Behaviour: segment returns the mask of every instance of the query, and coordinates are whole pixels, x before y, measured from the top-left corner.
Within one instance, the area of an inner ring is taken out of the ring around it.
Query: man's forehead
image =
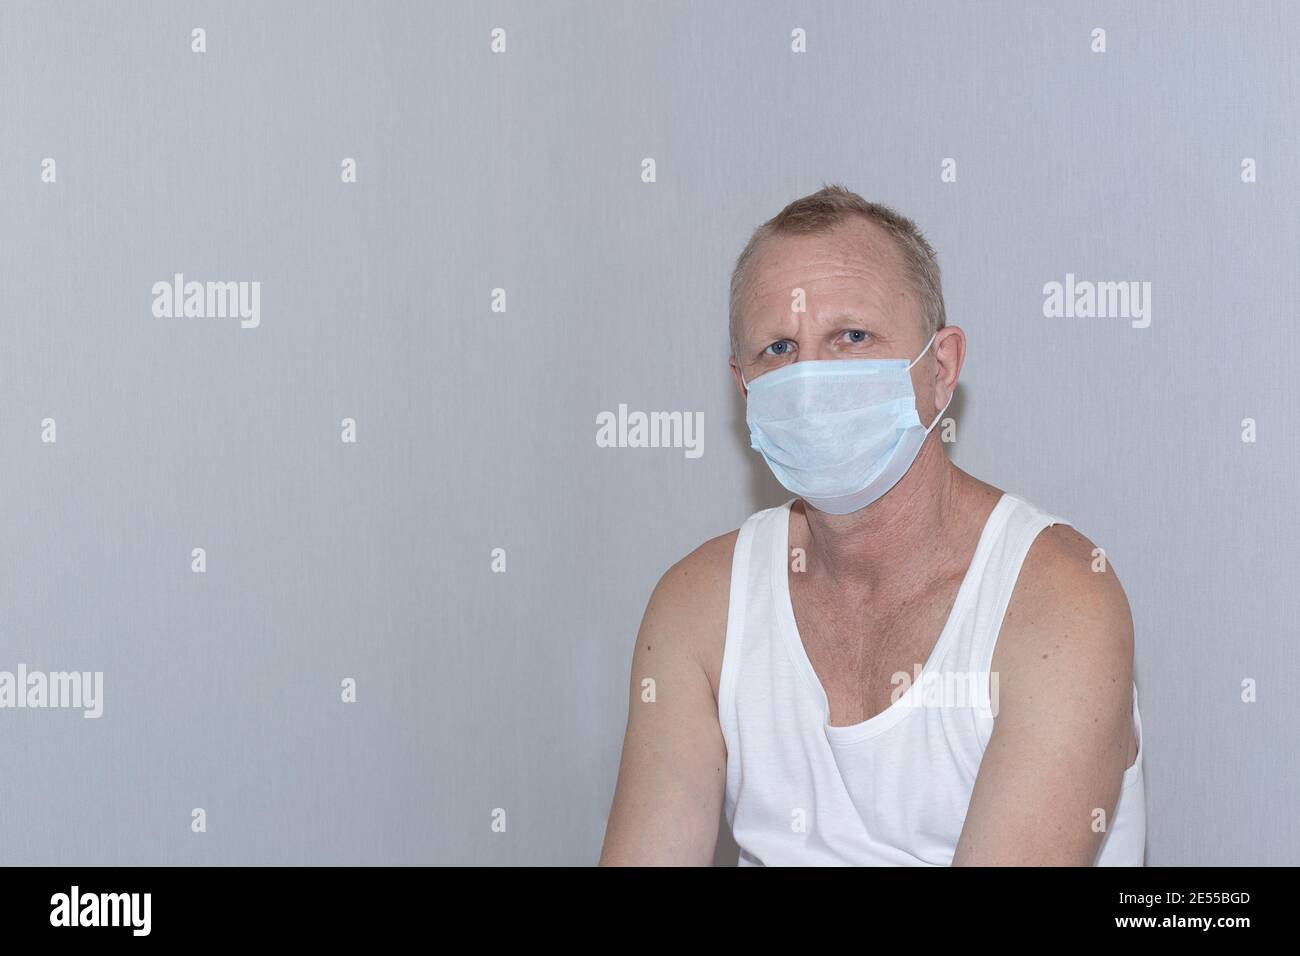
[[[747,283],[749,296],[755,299],[778,295],[788,298],[795,287],[816,287],[827,288],[861,286],[863,292],[890,294],[907,284],[900,254],[890,239],[872,224],[863,220],[843,224],[826,233],[771,237],[760,246],[753,261]]]
[[[754,322],[790,312],[795,289],[803,289],[806,311],[819,317],[891,314],[906,310],[911,291],[900,256],[889,241],[862,229],[850,230],[841,225],[833,234],[773,237],[754,260],[742,301],[742,312]]]

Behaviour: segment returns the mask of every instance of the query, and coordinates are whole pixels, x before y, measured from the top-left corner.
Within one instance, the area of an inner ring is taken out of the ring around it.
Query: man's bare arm
[[[1031,548],[1015,590],[993,658],[998,677],[999,709],[980,768],[952,865],[1093,865],[1104,834],[1093,827],[1098,808],[1110,822],[1135,745],[1132,711],[1133,624],[1127,599],[1112,569],[1093,572],[1093,543],[1066,525],[1045,528]]]
[[[666,572],[650,599],[636,641],[629,684],[629,713],[619,774],[599,865],[712,865],[724,789],[726,757],[713,686],[706,663],[719,660],[725,633],[732,553],[736,536],[735,532],[709,541]]]

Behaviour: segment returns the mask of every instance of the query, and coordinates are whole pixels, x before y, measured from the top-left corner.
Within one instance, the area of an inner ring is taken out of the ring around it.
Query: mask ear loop
[[[926,430],[927,436],[930,432],[940,420],[946,411],[955,395],[955,389],[954,392],[950,394],[949,398],[944,407],[939,411],[934,420]]]
[[[907,367],[909,370],[923,358],[926,352],[927,352],[937,336],[937,329],[920,353]]]
[[[939,412],[926,431],[927,436],[935,426],[939,422],[949,406],[955,394],[955,390],[950,395],[945,405]],[[908,366],[908,371],[916,364],[917,364],[929,349],[937,336],[937,329],[918,356]]]

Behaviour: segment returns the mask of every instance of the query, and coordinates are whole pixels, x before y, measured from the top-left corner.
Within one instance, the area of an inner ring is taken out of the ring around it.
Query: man
[[[751,516],[740,529],[706,542],[663,575],[649,602],[633,652],[628,726],[600,864],[711,864],[721,811],[725,811],[745,865],[1142,865],[1145,835],[1140,716],[1132,673],[1132,621],[1124,591],[1101,551],[1065,522],[952,466],[935,428],[956,388],[966,349],[965,334],[946,322],[935,253],[911,221],[835,185],[796,201],[757,230],[738,260],[731,284],[732,375],[746,403],[752,442],[795,500]]]

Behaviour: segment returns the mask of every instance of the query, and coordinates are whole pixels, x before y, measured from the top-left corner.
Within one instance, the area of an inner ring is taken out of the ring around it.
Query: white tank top
[[[948,619],[930,657],[910,687],[883,712],[852,726],[830,726],[828,700],[798,633],[789,594],[789,503],[753,514],[740,528],[734,551],[728,619],[718,701],[720,723],[727,750],[725,813],[741,851],[739,865],[951,865],[981,760],[994,726],[989,675],[995,643],[1024,558],[1041,529],[1064,521],[1013,495],[1004,493],[988,518]],[[1141,722],[1135,683],[1132,712],[1138,737],[1138,756],[1123,775],[1122,789],[1095,863],[1100,866],[1142,866],[1145,840],[1145,805]]]

